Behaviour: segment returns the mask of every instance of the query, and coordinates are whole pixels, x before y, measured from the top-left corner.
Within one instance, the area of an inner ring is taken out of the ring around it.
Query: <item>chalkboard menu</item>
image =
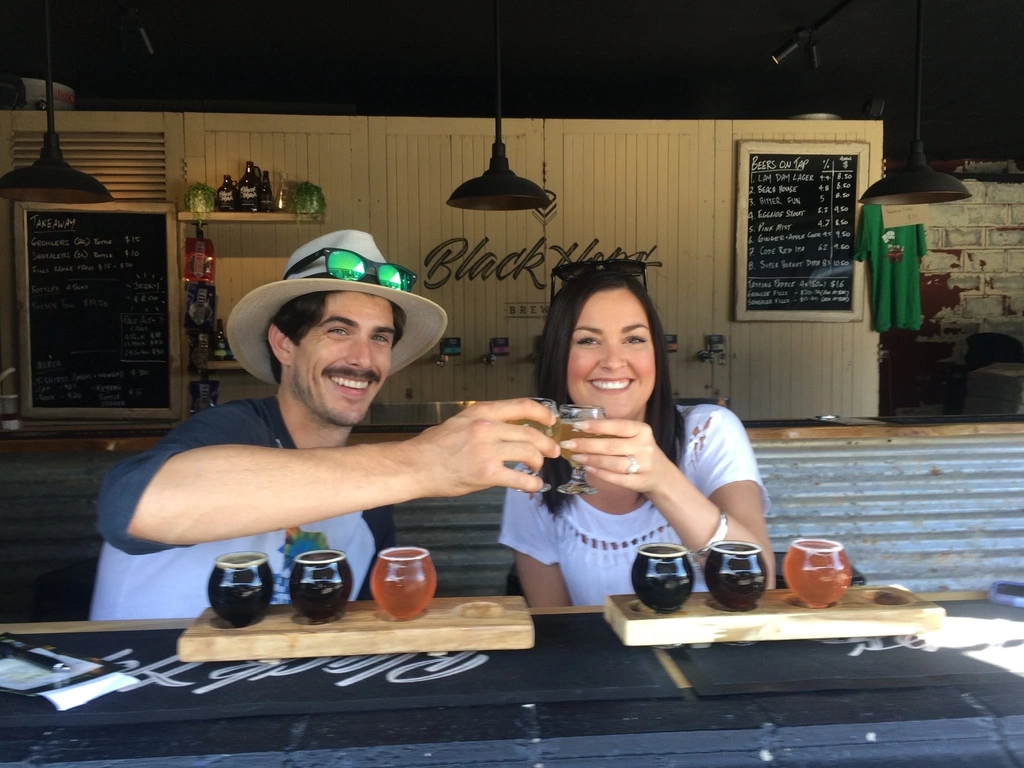
[[[176,267],[174,209],[170,204],[107,204],[103,206],[59,206],[44,204],[19,204],[18,248],[19,292],[21,311],[21,376],[22,412],[27,416],[130,418],[145,417],[167,418],[176,416],[178,397],[173,369],[177,358],[179,316]]]
[[[853,258],[856,214],[867,158],[868,144],[740,142],[737,236],[738,280],[737,320],[786,320],[845,321],[862,320],[861,275]]]

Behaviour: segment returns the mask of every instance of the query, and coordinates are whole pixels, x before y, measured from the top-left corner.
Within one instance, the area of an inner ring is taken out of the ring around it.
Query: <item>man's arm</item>
[[[559,455],[558,444],[535,429],[506,423],[527,418],[544,423],[552,419],[546,408],[526,399],[475,404],[461,413],[407,441],[336,448],[289,450],[237,445],[205,446],[174,455],[159,469],[141,495],[127,530],[134,538],[176,546],[227,539],[302,525],[342,514],[418,498],[456,496],[491,487],[504,486],[530,492],[539,490],[540,479],[506,466],[506,462],[524,463],[537,470],[545,458]]]

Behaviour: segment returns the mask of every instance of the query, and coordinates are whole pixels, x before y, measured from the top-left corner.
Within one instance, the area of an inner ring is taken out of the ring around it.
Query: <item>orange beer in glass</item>
[[[428,550],[420,547],[400,547],[387,548],[381,551],[371,573],[370,590],[379,607],[396,619],[409,619],[422,612],[434,596],[437,582],[435,569]]]
[[[822,539],[797,539],[792,542],[783,561],[783,572],[786,583],[795,596],[810,608],[825,608],[837,602],[849,587],[852,579],[852,569],[842,544],[834,541]]]

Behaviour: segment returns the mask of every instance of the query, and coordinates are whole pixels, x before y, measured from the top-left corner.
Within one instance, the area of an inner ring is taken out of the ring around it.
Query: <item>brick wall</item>
[[[880,335],[881,344],[889,353],[887,363],[881,366],[881,398],[884,410],[898,415],[942,413],[949,408],[950,396],[962,374],[967,335],[980,332],[1002,333],[1024,341],[1024,183],[966,181],[973,197],[962,202],[930,205],[927,235],[929,252],[921,261],[922,325],[920,331],[893,330]],[[1024,180],[1024,173],[1013,178]]]

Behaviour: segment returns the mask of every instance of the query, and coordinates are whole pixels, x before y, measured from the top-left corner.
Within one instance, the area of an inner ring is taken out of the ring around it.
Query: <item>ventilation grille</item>
[[[74,168],[92,175],[105,185],[116,200],[162,202],[166,200],[166,159],[163,133],[140,133],[60,132],[60,145],[64,159]],[[13,168],[28,167],[38,159],[43,137],[40,132],[16,131],[13,138]]]

